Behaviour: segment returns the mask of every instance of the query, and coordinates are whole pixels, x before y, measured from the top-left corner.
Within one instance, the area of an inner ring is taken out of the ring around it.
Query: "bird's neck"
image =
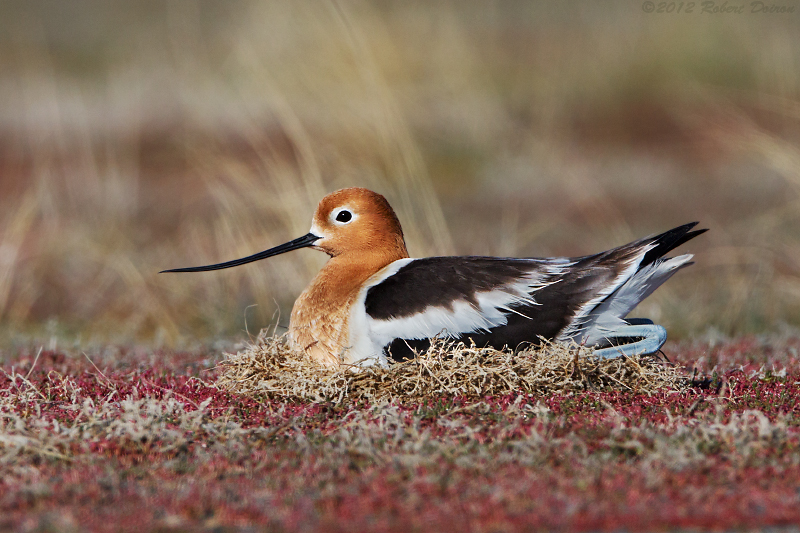
[[[368,252],[342,254],[331,258],[325,265],[311,283],[309,290],[313,286],[320,292],[319,296],[330,302],[342,302],[357,294],[364,283],[372,276],[396,260],[408,258],[408,254],[404,247],[400,249],[380,249]]]

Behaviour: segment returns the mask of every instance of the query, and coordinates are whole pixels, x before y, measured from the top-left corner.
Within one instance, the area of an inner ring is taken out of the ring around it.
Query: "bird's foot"
[[[600,358],[613,358],[623,356],[631,357],[632,356],[652,354],[658,351],[666,341],[667,333],[664,327],[654,324],[650,319],[626,319],[627,324],[609,333],[606,339],[610,345],[594,351],[594,355]]]

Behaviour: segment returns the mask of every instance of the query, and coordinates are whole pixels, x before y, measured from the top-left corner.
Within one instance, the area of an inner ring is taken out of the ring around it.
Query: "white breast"
[[[400,268],[414,260],[408,258],[394,261],[370,277],[361,289],[356,300],[351,308],[349,320],[349,346],[344,355],[344,363],[349,364],[356,364],[360,366],[369,366],[375,364],[387,366],[388,362],[383,352],[383,344],[373,337],[370,324],[373,320],[366,314],[365,302],[368,290],[397,272]]]

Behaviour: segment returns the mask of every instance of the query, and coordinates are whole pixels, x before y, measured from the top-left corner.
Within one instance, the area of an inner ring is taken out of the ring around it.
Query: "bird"
[[[364,188],[351,187],[335,191],[322,198],[312,218],[311,230],[304,236],[245,258],[211,265],[165,270],[161,272],[196,272],[226,269],[307,247],[326,253],[330,258],[294,303],[288,330],[289,344],[326,368],[363,367],[405,360],[427,347],[435,337],[481,347],[500,349],[539,345],[546,340],[594,347],[599,358],[657,352],[666,340],[666,330],[647,319],[625,319],[634,308],[677,271],[691,264],[692,254],[665,257],[670,251],[708,230],[694,230],[697,221],[599,253],[580,257],[520,258],[481,256],[450,256],[410,258],[399,219],[384,196]]]

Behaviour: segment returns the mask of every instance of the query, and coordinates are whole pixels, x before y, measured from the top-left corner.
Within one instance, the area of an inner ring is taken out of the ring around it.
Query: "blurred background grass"
[[[158,276],[160,269],[211,263],[245,256],[306,233],[316,203],[326,193],[345,186],[366,186],[386,195],[399,214],[412,255],[461,254],[532,256],[588,254],[695,219],[712,230],[684,248],[695,253],[697,264],[678,275],[633,313],[667,325],[672,337],[790,331],[800,325],[800,14],[758,14],[644,13],[641,2],[578,3],[513,1],[448,2],[56,1],[0,3],[0,340],[54,336],[67,341],[180,345],[199,339],[243,336],[277,319],[286,324],[291,304],[326,258],[308,249],[224,272]]]

